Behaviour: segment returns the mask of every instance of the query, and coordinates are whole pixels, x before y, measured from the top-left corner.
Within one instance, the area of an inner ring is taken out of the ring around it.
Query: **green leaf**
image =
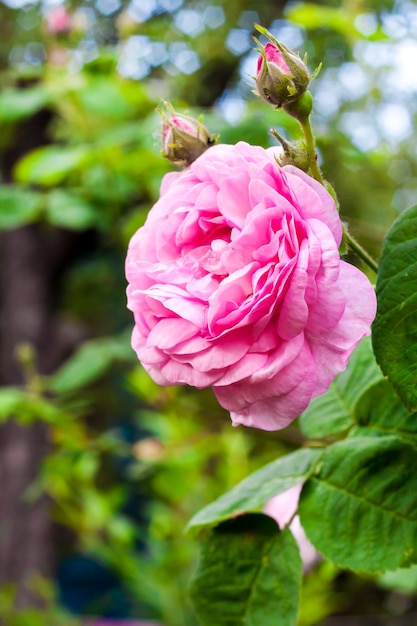
[[[48,186],[52,186],[60,183],[71,173],[84,165],[90,156],[90,151],[88,147],[84,146],[69,147],[67,146],[48,146],[39,148],[31,152],[20,160],[15,169],[15,176],[18,181],[24,183],[33,183]]]
[[[318,550],[337,565],[361,572],[381,572],[407,566],[417,560],[417,453],[415,448],[406,441],[395,436],[353,438],[334,444],[327,449],[322,458],[319,471],[306,482],[303,488],[298,509],[302,525],[309,539]]]
[[[297,619],[299,591],[301,580],[301,561],[296,543],[289,529],[280,532],[276,523],[270,517],[260,514],[248,514],[223,523],[210,531],[203,539],[199,565],[191,587],[191,594],[194,605],[202,626],[278,626],[295,626]]]
[[[51,379],[49,388],[53,392],[58,394],[74,392],[94,382],[100,378],[115,361],[129,361],[135,356],[130,346],[130,342],[128,336],[121,336],[91,340],[83,344],[74,354],[56,373]]]
[[[75,230],[80,229],[85,229],[93,226],[100,222],[100,215],[92,205],[86,202],[76,195],[63,190],[56,189],[49,194],[47,210],[47,218],[50,223],[56,226]]]
[[[30,88],[20,89],[10,88],[3,91],[0,95],[0,122],[13,122],[31,115],[46,105],[50,98],[48,92],[41,86],[37,86]]]
[[[126,100],[121,83],[111,82],[106,78],[94,78],[88,85],[78,91],[77,94],[83,108],[88,112],[100,118],[105,117],[116,120],[119,119],[124,120],[135,111],[131,104]]]
[[[324,450],[316,448],[304,448],[282,457],[268,464],[245,479],[228,492],[198,512],[191,520],[188,525],[188,529],[195,531],[205,526],[214,524],[244,512],[259,510],[270,498],[283,492],[306,479],[313,471]]]
[[[376,287],[378,306],[377,314],[373,326],[373,342],[375,354],[383,372],[387,375],[400,397],[409,411],[417,412],[417,231],[417,205],[402,213],[393,224],[384,240]]]
[[[21,408],[24,404],[26,399],[25,393],[20,389],[12,387],[7,387],[0,390],[0,421],[5,420],[15,415]]]
[[[332,383],[326,393],[312,400],[309,406],[300,417],[300,426],[303,432],[310,438],[318,438],[343,431],[354,424],[354,413],[356,404],[363,393],[376,382],[384,377],[376,362],[372,349],[371,338],[365,337],[352,354],[347,367]]]
[[[42,196],[36,192],[24,190],[17,186],[9,185],[2,185],[0,188],[0,228],[6,229],[9,228],[15,228],[34,221],[41,215]]]
[[[358,402],[355,411],[355,421],[362,431],[366,428],[371,429],[385,435],[391,434],[400,436],[409,437],[416,443],[417,431],[417,415],[409,413],[404,406],[390,384],[387,380],[382,380],[367,390],[362,396]]]

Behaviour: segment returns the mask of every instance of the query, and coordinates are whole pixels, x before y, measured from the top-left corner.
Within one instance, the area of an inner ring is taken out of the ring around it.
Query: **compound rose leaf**
[[[259,510],[271,498],[287,490],[305,480],[313,472],[324,450],[317,448],[305,448],[296,451],[271,462],[243,480],[231,490],[198,512],[189,523],[188,528],[193,531],[200,530],[204,527],[216,524],[231,517],[247,512]]]
[[[249,514],[222,523],[213,529],[203,538],[198,568],[191,586],[191,594],[195,609],[202,626],[228,626],[235,624],[246,626],[295,626],[297,620],[299,593],[302,575],[301,562],[298,548],[294,538],[288,528],[281,532],[277,524],[269,517],[262,514]]]
[[[338,565],[355,571],[373,573],[397,569],[417,562],[417,449],[405,440],[395,436],[375,437],[368,436],[348,439],[330,446],[323,455],[318,471],[304,485],[298,509],[302,525],[309,539],[318,551]]]
[[[417,411],[417,387],[416,383],[417,373],[417,205],[402,213],[393,224],[386,236],[383,247],[376,288],[378,308],[372,331],[374,351],[383,372],[388,377],[410,413]]]

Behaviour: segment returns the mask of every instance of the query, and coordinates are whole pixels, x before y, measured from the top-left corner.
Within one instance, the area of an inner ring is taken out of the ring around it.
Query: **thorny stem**
[[[301,127],[304,135],[307,154],[309,159],[310,169],[312,175],[314,179],[324,186],[325,186],[325,182],[323,178],[317,162],[317,157],[315,147],[315,141],[310,121],[309,115],[305,120],[299,121]],[[372,257],[368,253],[352,236],[345,227],[343,228],[345,238],[350,247],[366,265],[376,273],[378,272],[378,265]]]
[[[310,121],[309,115],[305,120],[299,122],[302,129],[304,135],[307,154],[309,159],[311,174],[318,182],[324,186],[324,181],[319,167],[317,161],[317,156],[315,148],[315,142]]]
[[[368,253],[350,234],[344,226],[344,235],[348,243],[351,248],[368,266],[371,269],[376,273],[378,272],[378,265],[376,262]]]

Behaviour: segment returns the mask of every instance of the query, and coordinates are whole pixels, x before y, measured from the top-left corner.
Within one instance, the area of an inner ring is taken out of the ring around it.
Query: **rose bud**
[[[299,56],[291,51],[278,41],[274,40],[274,43],[268,42],[266,46],[260,48],[260,55],[258,59],[256,82],[257,92],[260,97],[269,103],[280,107],[287,103],[297,100],[307,89],[310,79],[306,66]]]
[[[180,167],[186,167],[196,160],[205,150],[216,143],[216,139],[212,137],[209,131],[200,121],[189,116],[177,114],[172,110],[172,114],[169,118],[164,115],[163,134],[163,155],[174,164]]]

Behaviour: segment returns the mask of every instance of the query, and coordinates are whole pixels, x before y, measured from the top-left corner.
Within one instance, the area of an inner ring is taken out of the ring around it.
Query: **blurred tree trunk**
[[[0,234],[0,385],[21,385],[24,381],[22,370],[16,358],[16,349],[23,343],[31,344],[37,356],[37,370],[46,375],[54,370],[79,340],[77,334],[59,326],[54,309],[54,283],[59,269],[71,254],[76,240],[72,233],[55,229],[48,229],[39,223],[12,230]],[[47,428],[41,423],[28,427],[21,427],[11,420],[0,428],[0,585],[11,582],[16,586],[18,607],[34,604],[35,599],[30,590],[30,579],[34,573],[50,577],[54,568],[52,527],[48,498],[42,497],[33,502],[26,498],[26,491],[38,475],[42,461],[49,448]],[[13,164],[29,150],[46,143],[46,129],[50,120],[50,114],[43,110],[22,126],[18,133],[13,149],[2,155],[0,165],[2,180],[11,183]]]
[[[21,427],[11,421],[0,428],[0,479],[2,487],[0,491],[0,586],[7,582],[14,582],[18,588],[18,601],[20,606],[28,604],[30,599],[27,583],[32,573],[37,572],[46,576],[51,573],[51,530],[46,497],[32,503],[25,500],[25,492],[38,474],[40,463],[48,448],[47,433],[44,425],[38,424],[31,427]],[[16,360],[16,347],[23,342],[29,342],[41,355],[46,344],[48,332],[48,318],[46,286],[42,270],[42,258],[35,227],[27,227],[1,234],[1,298],[2,304],[0,366],[0,380],[3,385],[15,385],[24,382]]]

